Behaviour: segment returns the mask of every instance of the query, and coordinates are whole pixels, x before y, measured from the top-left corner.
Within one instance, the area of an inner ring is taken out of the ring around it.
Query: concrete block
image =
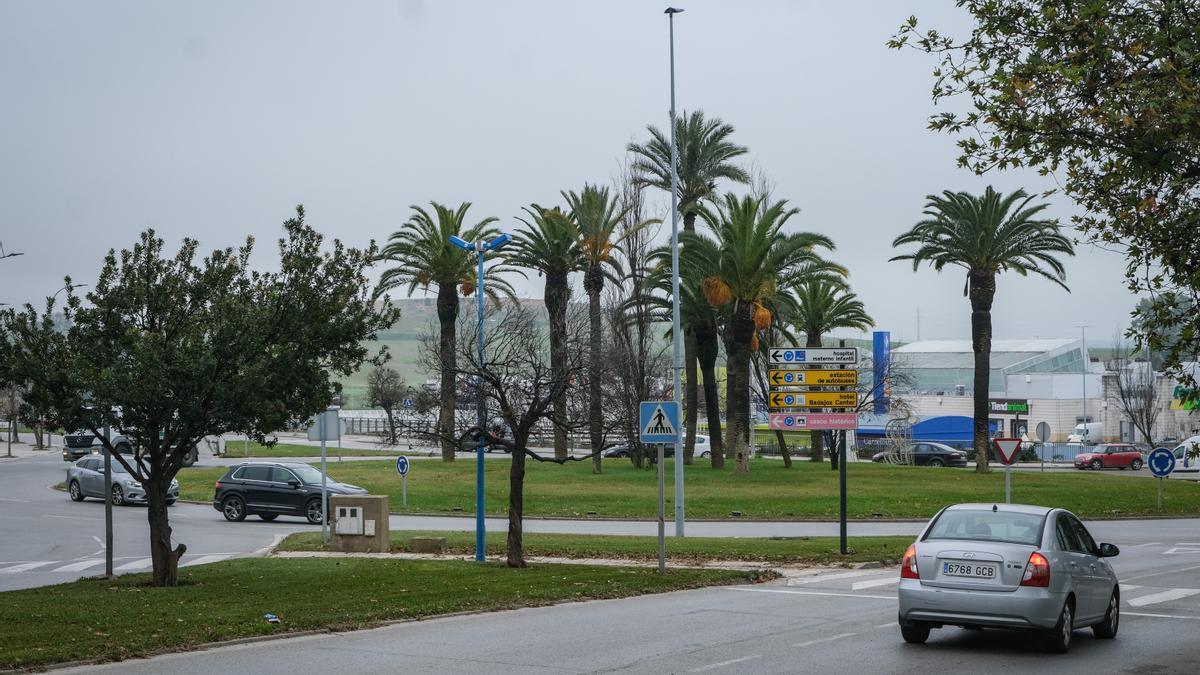
[[[446,548],[446,539],[443,537],[411,537],[409,548],[410,552],[419,553],[428,553],[441,554],[445,552]]]

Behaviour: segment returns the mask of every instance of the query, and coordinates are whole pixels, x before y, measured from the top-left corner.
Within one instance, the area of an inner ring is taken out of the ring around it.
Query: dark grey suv
[[[311,524],[320,524],[322,520],[322,473],[311,465],[298,463],[250,462],[233,466],[216,483],[212,505],[230,521],[243,521],[247,515],[258,515],[262,520],[271,521],[282,515],[305,517]],[[329,480],[326,488],[329,495],[364,495],[368,492],[360,487]]]

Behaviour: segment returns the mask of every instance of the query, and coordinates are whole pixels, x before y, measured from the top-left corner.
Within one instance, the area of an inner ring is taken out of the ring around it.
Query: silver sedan
[[[961,504],[945,508],[930,521],[902,559],[899,593],[899,622],[903,638],[910,643],[925,643],[932,629],[952,625],[975,629],[986,627],[1034,630],[1044,634],[1049,651],[1063,653],[1069,650],[1073,629],[1090,626],[1097,638],[1112,639],[1119,627],[1120,590],[1116,576],[1106,559],[1120,553],[1116,546],[1106,543],[1097,544],[1078,518],[1066,510],[1024,505],[984,504]]]
[[[91,455],[77,461],[67,469],[67,487],[70,498],[74,501],[83,501],[86,497],[106,498],[111,500],[114,505],[123,505],[129,503],[147,503],[146,490],[135,477],[129,474],[116,459],[111,462],[111,482],[106,489],[104,477],[103,456]],[[179,495],[179,482],[173,478],[167,496],[167,505],[174,504]]]

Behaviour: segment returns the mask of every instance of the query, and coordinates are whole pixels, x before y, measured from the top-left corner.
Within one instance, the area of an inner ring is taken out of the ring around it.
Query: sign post
[[[406,483],[406,477],[409,470],[409,459],[405,456],[402,455],[397,457],[396,462],[396,469],[402,480],[402,505],[404,509],[407,509]]]
[[[314,416],[308,429],[308,440],[319,440],[321,444],[322,502],[322,537],[325,544],[329,543],[328,521],[327,464],[327,454],[326,441],[331,440],[340,440],[340,423],[337,409],[330,409]]]
[[[1151,451],[1147,457],[1147,465],[1152,475],[1158,479],[1157,498],[1157,510],[1161,512],[1163,505],[1163,480],[1168,477],[1175,469],[1176,461],[1172,452],[1163,446]]]
[[[1046,443],[1050,436],[1051,430],[1049,424],[1043,421],[1038,424],[1036,428],[1036,435],[1042,446],[1040,452],[1041,466],[1041,470],[1044,474],[1044,463],[1046,448]]]
[[[653,444],[657,446],[658,520],[658,571],[665,574],[665,480],[664,471],[666,442],[673,444],[676,464],[682,462],[679,439],[680,425],[679,403],[673,401],[641,401],[639,407],[639,440],[644,444]]]
[[[1006,504],[1011,503],[1011,466],[1016,460],[1019,455],[1021,444],[1021,439],[1017,438],[998,438],[993,441],[996,450],[1005,465],[1005,500]]]

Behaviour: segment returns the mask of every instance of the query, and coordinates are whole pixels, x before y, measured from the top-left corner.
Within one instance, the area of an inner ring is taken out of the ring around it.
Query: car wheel
[[[1138,459],[1134,459],[1130,464],[1129,468],[1136,471],[1142,469],[1142,461]]]
[[[1073,621],[1073,612],[1070,598],[1064,604],[1058,623],[1047,637],[1047,650],[1053,653],[1063,654],[1069,651],[1072,639]]]
[[[1096,459],[1091,461],[1090,466],[1093,470],[1098,470],[1102,468],[1102,463],[1100,459]]]
[[[229,495],[222,503],[222,512],[227,521],[234,522],[239,522],[244,520],[247,514],[244,501],[239,495]]]
[[[72,501],[79,502],[83,501],[85,497],[77,480],[72,480],[69,485],[69,490],[68,488],[69,495]]]
[[[702,451],[700,455],[701,458],[709,458],[711,454],[710,451]]]
[[[1114,589],[1109,601],[1108,608],[1103,621],[1099,624],[1097,624],[1092,627],[1094,635],[1098,638],[1103,639],[1112,639],[1116,636],[1119,626],[1119,593],[1117,589]]]
[[[322,523],[323,517],[320,499],[313,499],[306,503],[305,512],[305,516],[310,524],[318,525]]]
[[[259,514],[259,517],[264,521],[268,522],[273,521],[277,518],[277,514]]]
[[[930,634],[931,629],[928,624],[917,622],[901,622],[900,627],[902,636],[905,642],[911,644],[924,644],[927,640]]]
[[[121,506],[125,504],[125,501],[122,488],[118,485],[113,485],[111,491],[110,498],[113,505],[117,506]]]
[[[933,458],[929,460],[928,465],[932,467],[944,467],[944,462],[939,458]]]

